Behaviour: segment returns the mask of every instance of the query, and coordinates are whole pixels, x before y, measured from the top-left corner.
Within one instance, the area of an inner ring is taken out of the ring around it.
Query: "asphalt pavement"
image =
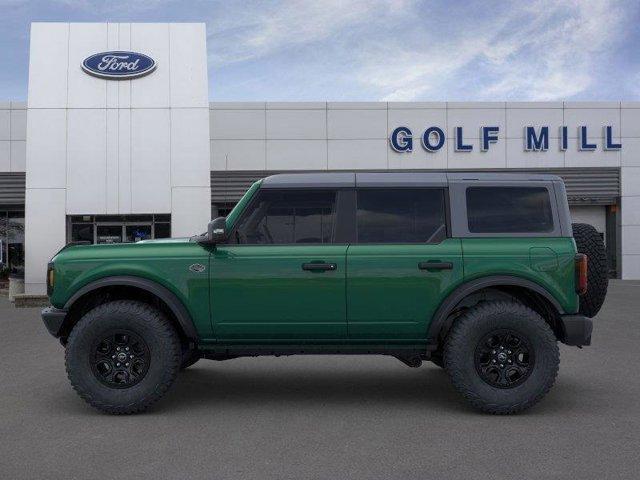
[[[222,362],[201,361],[180,375],[170,392],[149,412],[134,416],[108,416],[91,409],[72,390],[65,375],[63,347],[45,331],[37,309],[15,309],[0,296],[0,478],[103,479],[335,479],[548,479],[639,479],[640,471],[640,282],[612,281],[605,306],[595,321],[593,346],[580,349],[561,346],[561,368],[555,387],[541,403],[522,415],[502,417],[475,413],[453,390],[444,371],[428,363],[414,370],[391,358],[371,356],[319,356],[239,359]]]

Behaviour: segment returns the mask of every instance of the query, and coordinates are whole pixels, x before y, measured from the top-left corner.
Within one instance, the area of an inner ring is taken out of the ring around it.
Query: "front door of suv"
[[[448,238],[446,215],[446,190],[442,188],[400,188],[378,187],[357,189],[356,243],[349,246],[347,257],[347,304],[349,337],[378,343],[401,340],[424,341],[431,317],[452,285],[462,278],[463,270],[460,239]]]
[[[246,342],[270,340],[277,342],[302,339],[306,341],[347,338],[345,288],[347,243],[335,244],[339,191],[319,189],[296,190],[292,189],[260,189],[231,230],[228,243],[216,246],[212,253],[210,278],[212,319],[216,338]]]

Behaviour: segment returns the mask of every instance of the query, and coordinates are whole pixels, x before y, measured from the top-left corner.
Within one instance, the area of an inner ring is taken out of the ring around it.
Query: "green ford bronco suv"
[[[410,367],[418,367],[425,359],[446,370],[455,388],[474,406],[485,412],[505,414],[524,410],[539,401],[551,388],[559,368],[558,341],[579,347],[591,344],[592,318],[604,301],[607,285],[606,255],[601,238],[590,225],[572,224],[562,179],[545,174],[433,173],[315,173],[274,175],[254,183],[227,217],[213,220],[204,234],[190,238],[107,245],[67,245],[53,257],[46,275],[51,306],[41,313],[47,328],[66,348],[66,367],[72,387],[91,405],[108,413],[125,414],[144,410],[168,391],[178,372],[202,358],[221,361],[246,356],[310,354],[380,354],[394,356]]]

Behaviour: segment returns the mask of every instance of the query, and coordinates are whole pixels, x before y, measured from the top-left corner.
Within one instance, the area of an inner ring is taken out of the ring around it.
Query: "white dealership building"
[[[59,248],[69,241],[117,242],[164,236],[185,236],[202,232],[211,217],[228,211],[252,181],[276,172],[364,170],[373,171],[477,170],[550,172],[565,178],[573,220],[591,223],[603,234],[609,254],[611,275],[629,279],[640,279],[640,102],[244,102],[240,103],[210,102],[205,24],[95,23],[35,23],[31,26],[28,100],[0,102],[0,232],[5,270],[25,273],[26,293],[43,293],[46,263]]]

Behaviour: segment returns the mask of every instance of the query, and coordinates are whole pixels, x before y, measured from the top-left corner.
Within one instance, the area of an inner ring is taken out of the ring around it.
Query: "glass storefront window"
[[[93,224],[72,224],[71,229],[72,229],[71,236],[73,241],[88,241],[93,243],[94,237],[94,228]]]
[[[104,225],[98,224],[96,230],[96,243],[100,244],[111,243],[122,243],[122,226]]]
[[[170,215],[85,215],[68,217],[68,241],[87,241],[93,243],[130,243],[155,238],[167,238],[171,236],[170,221]]]
[[[156,223],[155,226],[155,238],[169,238],[171,237],[170,224],[168,223]]]
[[[0,257],[0,277],[4,278],[10,274],[24,274],[24,211],[0,211],[0,246],[1,250]]]
[[[151,225],[133,225],[131,226],[126,226],[126,235],[125,242],[135,242],[152,238]]]

